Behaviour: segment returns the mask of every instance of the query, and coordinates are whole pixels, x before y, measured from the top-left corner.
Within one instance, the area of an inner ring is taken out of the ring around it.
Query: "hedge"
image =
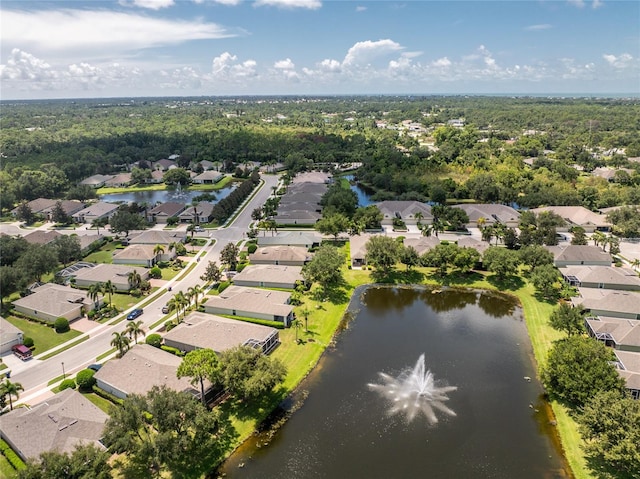
[[[96,379],[94,377],[95,371],[89,369],[85,369],[78,372],[76,376],[76,383],[79,389],[83,391],[90,391],[96,383]]]
[[[26,464],[22,460],[11,448],[4,440],[0,439],[0,451],[5,457],[13,468],[18,471],[26,468]]]
[[[102,389],[97,386],[93,386],[92,391],[97,395],[113,403],[118,405],[122,405],[123,404],[123,400],[113,395]]]
[[[23,336],[23,344],[25,347],[32,348],[34,347],[34,342],[33,338],[25,336],[24,338]]]
[[[58,391],[62,391],[68,389],[75,389],[76,385],[76,381],[73,379],[65,379],[60,385],[58,388]]]
[[[279,321],[264,320],[253,318],[233,316],[224,316],[233,319],[250,323],[262,325],[272,327],[278,329],[285,329],[284,323],[278,322]]]
[[[184,354],[179,349],[172,347],[164,345],[163,344],[160,348],[165,351],[173,354],[180,357],[184,356]]]
[[[154,333],[155,334],[151,334],[146,338],[145,343],[149,345],[151,345],[157,348],[161,347],[162,340],[162,336],[158,334]]]
[[[218,293],[222,293],[224,290],[230,286],[230,281],[224,281],[220,283],[218,287]]]

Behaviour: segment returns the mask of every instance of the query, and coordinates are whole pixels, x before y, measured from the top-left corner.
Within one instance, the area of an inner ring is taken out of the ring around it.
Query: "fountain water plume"
[[[449,399],[446,394],[458,388],[454,386],[437,386],[433,375],[425,366],[425,358],[423,353],[413,368],[409,368],[403,372],[396,378],[384,373],[378,373],[383,382],[376,384],[368,384],[369,388],[389,400],[392,405],[388,411],[389,415],[404,414],[410,423],[419,413],[423,413],[431,425],[439,422],[434,410],[437,410],[450,416],[456,416],[455,412],[443,404]]]

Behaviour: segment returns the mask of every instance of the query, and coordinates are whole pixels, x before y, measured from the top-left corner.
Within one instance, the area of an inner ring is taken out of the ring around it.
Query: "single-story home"
[[[591,336],[605,343],[605,345],[616,349],[635,352],[640,352],[640,321],[602,316],[588,316],[585,320],[585,324],[588,332]]]
[[[254,348],[259,348],[267,355],[279,345],[279,334],[278,329],[265,326],[204,313],[192,312],[180,324],[164,335],[163,340],[165,345],[187,352],[197,349],[211,349],[218,354],[222,352],[237,346],[250,346]]]
[[[429,205],[415,201],[385,201],[375,204],[383,215],[382,225],[392,225],[395,218],[401,220],[408,225],[415,225],[419,221],[424,224],[431,224],[433,220],[433,216]]]
[[[112,178],[105,181],[103,186],[110,187],[126,187],[130,185],[132,181],[132,176],[130,172],[125,172],[116,175]]]
[[[192,179],[193,183],[198,184],[214,184],[219,182],[223,179],[225,175],[217,171],[211,170],[207,170],[202,173],[196,176]]]
[[[439,237],[433,236],[428,237],[423,236],[419,237],[408,237],[404,239],[404,246],[407,247],[412,246],[420,256],[421,255],[432,249],[440,243]]]
[[[63,235],[57,231],[53,230],[49,231],[43,230],[36,230],[24,236],[24,238],[27,242],[31,244],[44,245],[48,244],[52,242]]]
[[[322,214],[312,210],[302,210],[282,211],[278,210],[277,214],[273,218],[278,225],[313,225],[322,218]]]
[[[323,239],[322,235],[313,231],[281,231],[274,235],[270,235],[258,236],[257,240],[259,246],[274,246],[279,245],[286,246],[303,247],[307,249],[318,246],[320,245]]]
[[[254,253],[249,255],[249,260],[251,264],[267,264],[293,266],[303,266],[310,261],[312,256],[305,247],[295,246],[264,246],[257,249]]]
[[[83,316],[88,311],[94,309],[95,305],[94,301],[88,298],[86,291],[73,288],[52,283],[48,283],[33,289],[31,294],[12,302],[15,310],[27,316],[53,323],[58,317],[63,317],[71,321]],[[98,306],[102,300],[100,297]]]
[[[582,306],[591,316],[602,316],[636,320],[640,318],[640,292],[636,292],[616,290],[608,290],[596,288],[578,288],[579,296],[571,298],[571,301],[574,306]]]
[[[331,182],[331,175],[325,172],[319,171],[310,171],[308,172],[300,172],[293,178],[292,182],[293,184],[308,183],[325,184]]]
[[[628,176],[633,176],[635,172],[633,169],[625,168],[596,167],[591,173],[592,176],[597,177],[603,178],[610,182],[614,182],[616,178],[616,174],[618,171],[625,172]]]
[[[158,184],[163,182],[164,176],[164,172],[161,170],[153,170],[151,173],[151,177],[146,179],[145,178],[145,183],[150,184]]]
[[[517,228],[519,223],[520,213],[513,208],[502,204],[458,204],[453,207],[461,209],[468,215],[469,219],[468,227],[478,227],[478,219],[484,218],[484,224],[488,226],[498,223],[504,224],[508,227]]]
[[[566,282],[573,286],[588,288],[598,288],[637,291],[640,291],[640,278],[636,272],[628,268],[607,266],[571,266],[559,269]]]
[[[354,235],[349,236],[350,245],[350,249],[351,263],[352,267],[361,267],[366,265],[366,244],[370,238],[377,235],[372,234],[368,234],[364,233],[366,234]]]
[[[536,208],[529,210],[537,215],[543,212],[552,212],[558,215],[564,219],[567,224],[563,227],[558,227],[557,231],[568,231],[574,226],[581,226],[587,233],[591,233],[595,231],[609,231],[612,225],[607,220],[605,215],[600,214],[593,212],[582,206],[549,206],[547,207]]]
[[[152,169],[154,170],[167,171],[170,169],[177,168],[178,166],[176,162],[172,160],[166,159],[162,159],[152,163]]]
[[[109,219],[115,214],[119,206],[116,204],[99,201],[73,214],[72,217],[77,223],[91,223],[95,220],[105,218]]]
[[[40,214],[44,210],[50,207],[55,206],[57,200],[50,199],[46,198],[38,198],[28,202],[27,205],[33,214]],[[20,207],[16,207],[9,213],[13,216],[16,216]]]
[[[616,366],[618,374],[625,380],[625,386],[630,393],[633,399],[640,400],[640,353],[631,352],[618,350],[614,350],[617,359]]]
[[[232,285],[216,296],[208,296],[204,306],[205,312],[215,314],[237,316],[281,322],[287,327],[294,318],[293,308],[289,303],[292,294],[287,292],[245,287]]]
[[[169,249],[169,245],[161,245],[165,252],[156,251],[156,245],[134,244],[126,247],[126,248],[115,253],[112,258],[113,264],[123,264],[140,265],[149,268],[153,266],[159,261],[169,261],[176,257],[175,251]]]
[[[234,276],[233,283],[238,286],[275,288],[294,289],[297,281],[303,281],[301,266],[272,265],[266,264],[260,264],[256,265],[250,265],[246,267],[239,273]]]
[[[207,223],[212,220],[212,216],[214,205],[213,203],[205,202],[201,202],[197,204],[194,211],[194,206],[188,206],[179,216],[179,221],[182,222],[198,224],[201,223]]]
[[[131,287],[128,280],[129,274],[133,271],[137,272],[144,281],[149,278],[149,271],[145,268],[134,266],[128,266],[116,264],[99,264],[94,267],[88,268],[82,268],[75,272],[75,285],[82,288],[86,288],[98,283],[105,283],[110,280],[118,291],[129,291]]]
[[[23,344],[24,335],[22,331],[4,318],[0,316],[0,355],[11,352],[12,346]]]
[[[90,186],[97,189],[105,185],[105,181],[112,179],[114,175],[106,175],[96,174],[82,180],[79,184],[84,185]]]
[[[321,199],[325,192],[326,191],[307,191],[299,190],[297,191],[289,192],[281,196],[278,210],[288,204],[297,204],[310,205],[306,208],[315,211],[319,207]]]
[[[155,386],[165,386],[176,391],[189,393],[200,399],[199,387],[192,386],[189,378],[185,377],[178,379],[175,374],[183,358],[146,344],[136,344],[120,358],[107,361],[94,376],[97,387],[119,398],[124,399],[130,394],[146,395]]]
[[[168,202],[159,204],[147,212],[147,221],[151,222],[160,223],[167,223],[167,220],[172,217],[176,217],[185,210],[187,204],[183,203]]]
[[[479,252],[482,255],[490,246],[490,244],[484,241],[480,241],[472,237],[468,236],[458,238],[457,243],[458,247],[463,248],[472,248]]]
[[[162,245],[180,242],[185,242],[187,236],[187,232],[152,230],[145,230],[139,234],[130,238],[127,244],[147,244],[151,245],[162,244]]]
[[[597,247],[588,245],[569,245],[565,246],[551,246],[546,248],[554,255],[554,265],[559,268],[570,266],[611,266],[613,260],[610,254]]]
[[[207,160],[203,160],[199,162],[199,164],[205,171],[208,170],[214,170],[216,165],[212,162]]]
[[[74,214],[80,211],[85,208],[84,203],[74,200],[58,200],[55,204],[40,211],[39,213],[45,216],[47,220],[52,221],[53,213],[59,202],[62,207],[62,209],[67,216],[73,217]]]
[[[0,436],[24,462],[30,459],[38,459],[41,453],[52,451],[63,453],[71,453],[79,444],[92,444],[100,448],[105,449],[100,440],[103,435],[104,426],[109,416],[80,393],[73,389],[66,389],[38,404],[30,408],[21,407],[3,415],[0,424]]]

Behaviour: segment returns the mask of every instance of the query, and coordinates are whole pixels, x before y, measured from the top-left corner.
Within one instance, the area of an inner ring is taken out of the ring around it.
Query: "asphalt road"
[[[273,192],[272,188],[278,184],[278,177],[273,175],[262,175],[264,183],[258,192],[247,202],[242,210],[230,224],[219,229],[196,233],[197,237],[209,239],[208,243],[199,253],[200,261],[196,263],[196,267],[180,280],[167,283],[160,291],[155,293],[153,302],[144,307],[144,313],[137,319],[142,320],[148,335],[148,327],[163,316],[161,309],[177,291],[187,292],[187,288],[204,283],[200,278],[210,260],[220,263],[219,255],[223,247],[230,242],[236,242],[244,238],[252,221],[251,212],[256,208],[262,206]],[[62,375],[64,366],[65,374],[72,374],[95,362],[97,357],[111,349],[112,333],[124,331],[127,321],[125,320],[115,325],[99,324],[88,333],[89,339],[46,360],[33,359],[24,363],[25,367],[11,375],[11,381],[21,383],[25,390],[21,395],[21,400],[27,402],[30,397],[34,397],[47,387],[48,381]],[[172,292],[166,291],[168,286],[172,286]],[[143,298],[143,302],[149,298]]]

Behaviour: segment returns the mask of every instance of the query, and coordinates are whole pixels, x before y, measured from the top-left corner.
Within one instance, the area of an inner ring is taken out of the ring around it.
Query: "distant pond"
[[[154,205],[157,203],[176,202],[185,203],[191,203],[193,198],[206,193],[205,191],[189,190],[184,190],[180,191],[173,189],[165,190],[141,191],[117,193],[100,195],[100,200],[107,202],[123,202],[128,203],[132,202],[143,203]],[[214,194],[216,198],[214,203],[228,196],[235,187],[231,185],[218,190],[207,192]]]
[[[355,192],[358,198],[358,207],[365,207],[370,205],[375,202],[371,200],[371,196],[373,193],[373,191],[354,181],[354,175],[348,175],[343,177],[350,181],[351,190]]]
[[[302,404],[276,433],[257,435],[241,447],[216,473],[227,478],[257,479],[334,478],[399,479],[410,478],[448,479],[453,478],[550,479],[571,477],[560,450],[542,388],[537,380],[531,347],[521,309],[508,296],[482,291],[445,289],[441,291],[420,287],[373,287],[358,290],[350,306],[354,317],[290,401]],[[403,394],[422,387],[420,394],[408,397]],[[428,373],[419,367],[421,354]]]

